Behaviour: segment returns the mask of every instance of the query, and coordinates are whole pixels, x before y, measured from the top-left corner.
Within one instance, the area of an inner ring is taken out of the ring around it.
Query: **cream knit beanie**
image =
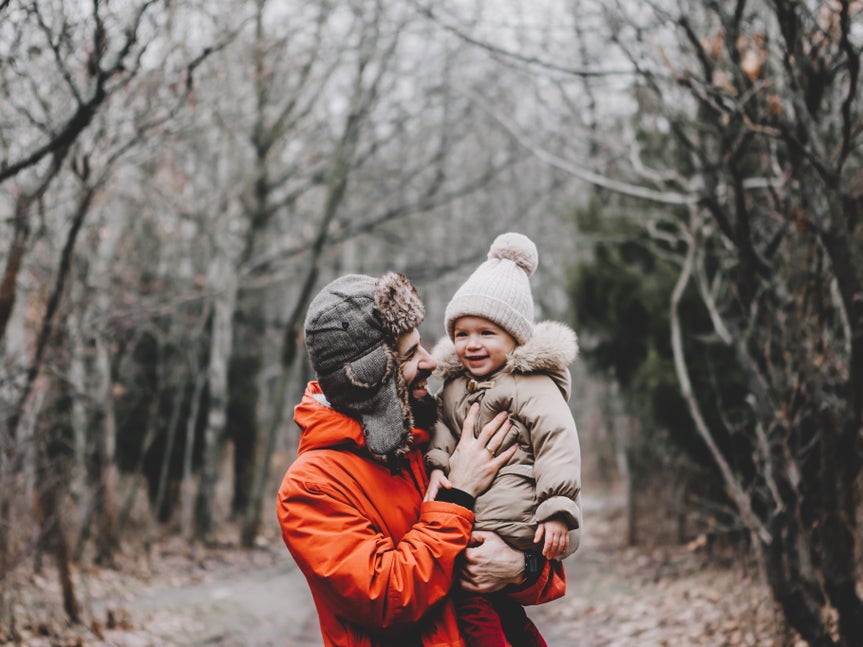
[[[527,237],[518,233],[505,233],[497,237],[490,248],[486,262],[482,263],[456,292],[444,311],[447,334],[452,340],[455,322],[459,317],[472,316],[486,318],[510,333],[520,346],[530,339],[533,333],[534,307],[529,281],[538,266],[538,253],[535,244]]]

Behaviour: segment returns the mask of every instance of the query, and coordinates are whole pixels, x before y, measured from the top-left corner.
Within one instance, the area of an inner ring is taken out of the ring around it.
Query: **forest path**
[[[123,646],[142,645],[171,645],[190,647],[203,645],[229,647],[316,647],[322,645],[314,605],[303,575],[292,562],[286,560],[281,563],[242,572],[229,571],[217,574],[214,580],[167,589],[158,589],[135,598],[124,605],[136,626],[145,625],[152,636],[144,642],[122,642]]]
[[[108,609],[115,608],[114,615],[122,619],[117,628],[103,632],[104,641],[96,644],[114,647],[154,647],[166,645],[181,647],[215,646],[222,647],[320,647],[322,643],[314,605],[304,577],[285,551],[276,558],[265,558],[272,562],[264,565],[240,565],[233,563],[208,568],[206,578],[194,583],[169,583],[158,577],[145,588],[132,593],[122,602],[102,600],[94,603],[95,617],[105,617]]]
[[[775,619],[763,588],[732,559],[726,569],[706,561],[699,552],[686,546],[630,547],[625,545],[623,498],[605,493],[585,500],[585,530],[580,549],[567,560],[568,592],[563,599],[527,609],[551,647],[628,647],[722,645],[731,647],[774,644],[772,632]],[[159,569],[143,582],[117,572],[115,583],[91,582],[89,605],[93,617],[100,619],[99,631],[78,635],[79,641],[25,640],[27,646],[70,645],[123,647],[202,646],[233,647],[318,647],[322,645],[315,611],[305,580],[283,546],[274,544],[252,552],[233,549],[191,560],[182,550],[164,552],[153,562]]]
[[[743,559],[730,552],[721,559],[706,560],[701,541],[693,541],[690,545],[626,546],[624,501],[622,497],[607,494],[585,500],[585,529],[579,550],[566,561],[567,593],[563,599],[528,609],[528,613],[540,629],[550,647],[661,647],[694,646],[753,647],[775,644],[776,617],[767,592],[751,568],[747,571]]]

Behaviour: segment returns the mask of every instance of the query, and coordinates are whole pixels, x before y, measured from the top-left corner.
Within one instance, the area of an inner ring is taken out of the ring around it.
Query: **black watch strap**
[[[452,503],[462,506],[472,511],[475,503],[475,498],[466,492],[457,488],[441,488],[438,493],[435,499],[437,501]]]
[[[530,551],[524,552],[524,575],[527,584],[532,585],[538,580],[544,565],[544,559],[538,554]]]

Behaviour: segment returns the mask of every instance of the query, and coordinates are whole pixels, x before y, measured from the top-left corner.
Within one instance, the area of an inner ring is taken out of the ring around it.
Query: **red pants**
[[[508,644],[514,647],[548,647],[536,626],[528,617],[521,605],[501,595],[486,595],[472,594],[456,588],[454,596],[460,631],[469,647],[504,647]]]

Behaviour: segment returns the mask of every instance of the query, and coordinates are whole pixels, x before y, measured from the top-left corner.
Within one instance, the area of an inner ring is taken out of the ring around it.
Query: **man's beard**
[[[414,426],[430,431],[432,430],[437,420],[437,403],[435,397],[431,395],[427,395],[420,399],[416,399],[410,394],[409,402],[414,420]]]

